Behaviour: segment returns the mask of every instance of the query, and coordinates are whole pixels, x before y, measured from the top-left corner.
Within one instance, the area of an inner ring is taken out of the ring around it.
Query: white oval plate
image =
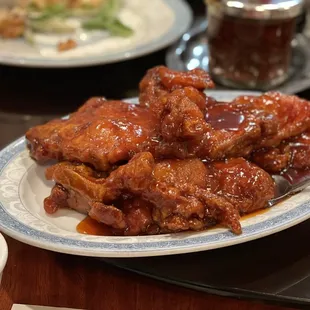
[[[45,167],[37,165],[30,157],[25,147],[25,140],[23,136],[0,152],[0,226],[3,232],[16,239],[31,245],[54,251],[79,255],[99,257],[131,257],[154,256],[187,253],[214,249],[234,245],[263,237],[280,231],[295,225],[310,218],[310,198],[308,189],[286,200],[280,204],[269,209],[264,213],[242,220],[243,233],[238,237],[226,229],[219,228],[198,232],[193,232],[148,236],[126,237],[109,237],[84,235],[76,232],[76,225],[85,217],[72,210],[60,210],[53,216],[47,215],[43,208],[43,199],[49,195],[53,183],[45,181],[44,176]],[[232,99],[242,93],[235,91],[207,91],[212,96],[223,101]]]
[[[56,49],[59,38],[54,38],[51,36],[36,36],[40,43],[33,46],[22,39],[0,40],[0,64],[33,67],[77,67],[111,63],[135,58],[156,51],[169,45],[177,40],[190,27],[192,20],[192,12],[188,4],[183,0],[154,0],[150,1],[132,0],[125,0],[125,5],[120,14],[120,18],[135,30],[135,34],[131,37],[127,38],[109,37],[102,32],[95,32],[87,43],[85,43],[87,36],[84,32],[71,37],[78,42],[78,47],[68,51],[59,53]]]

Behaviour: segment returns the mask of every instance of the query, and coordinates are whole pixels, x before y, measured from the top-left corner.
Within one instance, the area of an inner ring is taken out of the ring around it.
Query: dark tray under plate
[[[279,233],[254,241],[221,249],[183,255],[177,255],[158,257],[126,259],[105,259],[106,262],[128,270],[167,282],[214,294],[279,303],[300,308],[310,309],[310,248],[309,244],[310,228],[310,220]]]

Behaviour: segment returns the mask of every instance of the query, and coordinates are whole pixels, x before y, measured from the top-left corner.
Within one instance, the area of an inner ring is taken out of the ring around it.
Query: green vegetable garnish
[[[113,20],[116,18],[120,8],[121,4],[120,0],[110,0],[104,5],[103,5],[99,12],[98,17],[100,17],[103,19],[108,19]]]
[[[30,13],[28,19],[27,24],[31,30],[41,32],[69,33],[74,32],[75,28],[68,24],[66,17],[70,16],[70,12],[67,8],[64,3],[59,3],[52,5],[48,6],[41,11],[35,10]]]
[[[99,11],[94,17],[83,23],[83,28],[90,30],[105,30],[111,33],[112,35],[126,37],[133,35],[133,30],[129,27],[123,24],[117,17],[118,12],[120,7],[120,0],[109,0]]]
[[[56,17],[41,20],[29,20],[28,23],[29,28],[33,30],[34,31],[43,32],[47,32],[52,33],[50,32],[59,33],[71,33],[75,31],[76,29],[62,18]]]
[[[45,20],[52,18],[56,16],[60,17],[64,17],[63,18],[69,15],[69,11],[64,4],[62,4],[58,3],[60,4],[56,4],[46,7],[44,10],[35,12],[38,13],[36,17],[29,17],[38,21]]]
[[[89,30],[103,30],[108,31],[111,35],[125,37],[131,36],[133,34],[133,30],[129,27],[125,25],[118,19],[118,15],[121,5],[121,0],[107,0],[100,8],[96,8],[86,5],[80,8],[70,9],[63,3],[54,4],[47,7],[40,11],[34,4],[30,4],[29,9],[30,10],[27,23],[31,30],[36,31],[50,32],[63,33],[75,31],[74,27],[67,22],[66,18],[70,16],[76,16],[78,15],[83,16],[83,11],[87,15],[92,17],[88,18],[82,25],[83,28]]]
[[[133,34],[133,30],[120,22],[119,20],[115,20],[111,22],[98,19],[93,19],[83,24],[83,28],[87,29],[88,30],[105,30],[109,31],[112,35],[126,37],[130,36]]]

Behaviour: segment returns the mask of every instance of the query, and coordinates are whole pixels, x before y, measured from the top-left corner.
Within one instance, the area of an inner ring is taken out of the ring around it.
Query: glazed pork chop
[[[247,157],[254,151],[264,148],[278,147],[283,141],[300,134],[310,128],[310,103],[297,97],[271,92],[258,96],[241,96],[230,102],[219,102],[205,95],[201,90],[214,86],[208,74],[199,69],[188,72],[175,72],[163,67],[157,67],[148,71],[140,84],[140,106],[118,101],[107,101],[103,98],[92,98],[66,120],[58,119],[30,129],[26,134],[29,145],[31,156],[38,161],[52,159],[72,161],[88,164],[100,171],[109,171],[116,165],[127,161],[140,152],[151,152],[156,159],[175,158],[183,159],[190,158],[198,158],[209,161],[235,157]]]
[[[50,196],[45,199],[45,210],[49,213],[55,213],[59,207],[68,207],[87,214],[94,219],[113,228],[116,235],[131,235],[182,231],[189,230],[200,230],[218,223],[229,228],[236,234],[241,233],[239,216],[265,207],[268,200],[274,197],[274,183],[271,177],[266,172],[255,165],[241,158],[207,164],[197,159],[180,160],[176,159],[156,161],[150,152],[143,152],[136,155],[126,164],[116,169],[106,178],[98,178],[92,169],[84,165],[77,165],[67,162],[60,163],[47,169],[46,176],[48,180],[54,180],[56,184]]]
[[[103,98],[92,98],[87,102],[76,112],[70,115],[68,119],[57,119],[42,125],[31,128],[26,134],[31,156],[37,161],[42,162],[50,159],[74,161],[90,164],[95,168],[103,171],[111,169],[111,166],[119,162],[128,160],[135,154],[142,151],[152,151],[157,143],[157,119],[146,108],[131,104],[119,101],[107,101]]]
[[[261,167],[267,171],[271,173],[279,173],[288,169],[306,170],[310,168],[310,132],[308,131],[299,135],[284,141],[277,147],[269,148],[264,148],[257,151],[252,154],[250,160],[254,162]]]

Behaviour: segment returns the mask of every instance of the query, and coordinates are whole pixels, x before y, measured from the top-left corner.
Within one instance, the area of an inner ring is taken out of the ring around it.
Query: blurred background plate
[[[183,0],[155,0],[151,1],[131,0],[125,0],[126,12],[126,16],[130,17],[129,24],[135,30],[135,34],[131,38],[107,37],[105,33],[99,38],[92,40],[88,43],[78,42],[78,47],[62,53],[57,52],[55,43],[54,45],[39,44],[33,45],[28,43],[23,39],[0,40],[0,64],[33,67],[40,67],[44,68],[51,67],[77,67],[93,65],[106,64],[136,58],[140,56],[148,54],[163,48],[175,42],[183,33],[187,31],[192,22],[192,11],[188,4]]]
[[[201,68],[208,71],[209,59],[208,43],[206,35],[207,25],[207,21],[204,17],[196,20],[192,27],[188,32],[184,33],[181,39],[175,44],[169,48],[166,54],[166,65],[170,68],[176,70],[190,70],[196,68]],[[289,70],[289,79],[276,89],[282,92],[289,94],[298,93],[310,87],[310,42],[309,38],[306,34],[309,27],[306,25],[302,32],[298,33],[292,43],[293,51],[291,64]],[[218,84],[216,86],[217,89],[226,89],[228,88]]]

